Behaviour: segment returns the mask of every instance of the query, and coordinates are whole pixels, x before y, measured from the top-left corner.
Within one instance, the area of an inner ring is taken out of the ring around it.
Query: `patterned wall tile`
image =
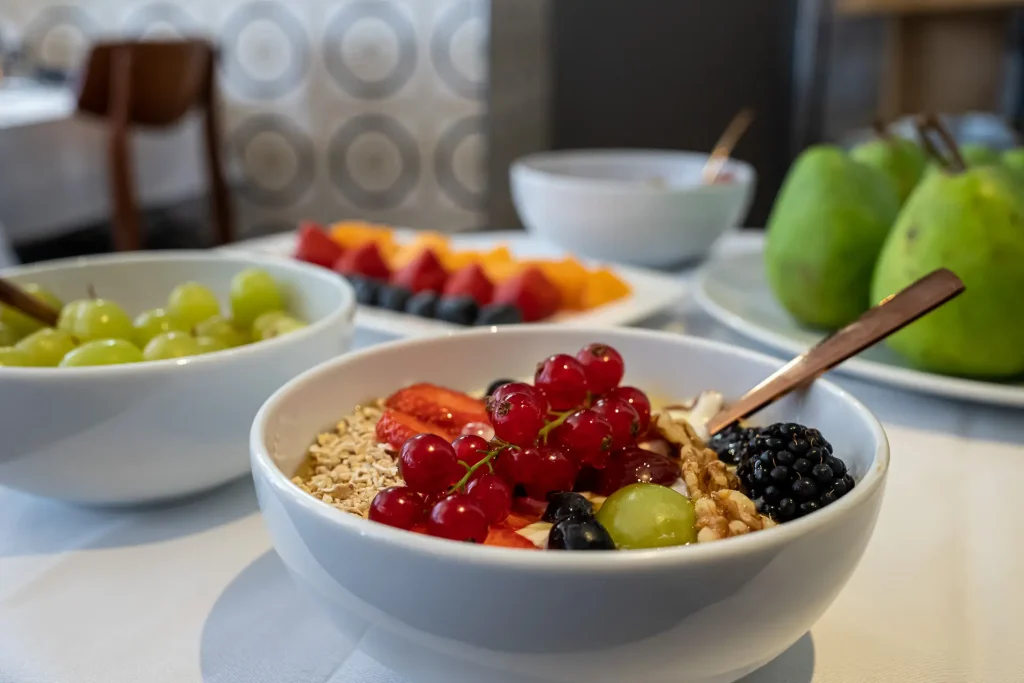
[[[202,35],[218,40],[222,54],[219,68],[227,164],[232,178],[240,179],[236,192],[243,233],[277,230],[307,216],[322,221],[356,217],[441,230],[459,230],[487,225],[488,150],[510,148],[489,141],[488,97],[491,89],[492,4],[501,0],[35,0],[0,0],[0,24],[23,34],[31,59],[49,66],[72,67],[80,64],[92,39],[116,34],[152,39]],[[533,101],[528,85],[517,85],[519,101]]]

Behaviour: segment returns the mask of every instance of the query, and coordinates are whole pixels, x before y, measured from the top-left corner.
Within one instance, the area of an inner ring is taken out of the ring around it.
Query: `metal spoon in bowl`
[[[18,310],[28,316],[38,320],[50,327],[55,327],[60,313],[47,303],[29,294],[10,281],[0,278],[0,302]]]
[[[712,435],[767,406],[793,390],[808,384],[826,371],[874,344],[959,295],[965,290],[965,286],[955,274],[946,269],[938,269],[870,309],[853,322],[829,336],[788,363],[749,391],[737,401],[721,411],[707,422],[708,433]]]

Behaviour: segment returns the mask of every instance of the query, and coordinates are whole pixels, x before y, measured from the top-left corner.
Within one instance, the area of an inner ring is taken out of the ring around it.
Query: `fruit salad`
[[[390,228],[357,222],[338,223],[329,230],[308,222],[300,226],[295,255],[298,259],[330,268],[347,278],[354,287],[360,304],[463,325],[495,325],[544,320],[560,312],[589,310],[622,299],[630,294],[630,286],[608,268],[589,268],[572,258],[531,260],[515,259],[506,247],[498,247],[486,252],[454,249],[445,236],[437,233],[422,233],[406,244],[397,243]]]
[[[119,305],[110,299],[93,296],[64,304],[49,291],[35,284],[25,285],[25,291],[60,311],[56,327],[52,328],[9,307],[0,305],[0,366],[53,367],[73,367],[120,364],[172,359],[209,353],[268,339],[302,328],[305,324],[285,311],[283,294],[272,276],[260,269],[247,269],[236,274],[231,282],[228,312],[223,312],[221,303],[210,289],[197,282],[183,282],[170,292],[165,306],[140,312],[134,319]]]
[[[319,435],[294,482],[306,492],[334,507],[393,527],[451,540],[534,550],[630,550],[708,542],[759,531],[812,513],[848,494],[856,482],[819,430],[789,422],[757,427],[737,423],[708,438],[705,423],[723,407],[723,396],[711,390],[685,403],[660,403],[639,388],[623,385],[624,358],[611,346],[594,342],[572,355],[559,353],[540,361],[531,382],[500,378],[476,396],[428,383],[417,383],[358,407],[332,431]]]

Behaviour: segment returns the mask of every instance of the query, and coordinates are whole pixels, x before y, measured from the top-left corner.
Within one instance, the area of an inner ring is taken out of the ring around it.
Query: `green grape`
[[[156,336],[147,344],[143,352],[144,360],[151,361],[171,359],[197,355],[201,352],[199,345],[193,337],[186,332],[176,331],[171,331]]]
[[[252,324],[250,332],[252,339],[256,341],[263,339],[265,331],[276,323],[280,319],[289,317],[288,314],[281,310],[275,310],[263,313],[256,318]]]
[[[135,332],[131,319],[115,302],[103,299],[91,299],[73,302],[65,307],[58,322],[58,328],[66,331],[81,342],[103,339],[115,339],[134,340]]]
[[[38,365],[30,354],[20,349],[13,347],[0,347],[0,367],[29,367]]]
[[[19,341],[14,347],[30,355],[36,365],[53,367],[57,366],[66,354],[76,347],[76,341],[67,331],[53,328],[45,328],[35,332]]]
[[[59,315],[57,324],[57,328],[66,331],[71,334],[78,315],[79,311],[89,300],[77,300],[63,306]]]
[[[283,296],[277,284],[267,272],[256,269],[248,269],[237,274],[231,281],[230,298],[232,317],[239,326],[248,327],[263,313],[283,309]]]
[[[4,305],[0,305],[0,321],[11,328],[19,337],[23,337],[35,331],[44,328],[45,324],[15,309]],[[57,297],[47,290],[35,284],[26,284],[21,287],[26,293],[48,304],[56,310],[61,310],[63,304]]]
[[[246,335],[238,329],[229,321],[219,315],[215,315],[202,322],[195,326],[195,333],[197,337],[206,337],[218,339],[224,344],[225,348],[239,346],[245,344],[247,341]]]
[[[286,315],[281,315],[274,319],[269,325],[265,325],[260,331],[259,335],[254,338],[258,341],[262,341],[286,334],[302,328],[306,326],[306,324],[296,319]]]
[[[617,548],[626,549],[654,548],[681,545],[696,542],[697,536],[695,525],[696,519],[693,505],[689,498],[670,488],[654,484],[638,483],[620,489],[606,499],[596,515],[597,521],[603,525],[612,537]]]
[[[167,310],[162,307],[145,311],[137,316],[132,324],[135,330],[135,341],[143,347],[153,338],[160,334],[171,331],[188,331],[188,326],[181,322]]]
[[[123,339],[99,339],[87,342],[67,353],[61,361],[58,367],[75,367],[113,365],[141,362],[143,358],[141,351],[130,342]]]
[[[201,284],[194,282],[186,282],[174,288],[169,296],[168,305],[168,310],[188,328],[192,327],[209,318],[220,313],[220,303],[213,292]]]
[[[207,336],[199,336],[195,338],[196,343],[199,348],[199,353],[211,353],[217,351],[225,350],[231,348],[219,338]]]
[[[5,323],[0,322],[0,347],[13,346],[22,336],[13,328]]]

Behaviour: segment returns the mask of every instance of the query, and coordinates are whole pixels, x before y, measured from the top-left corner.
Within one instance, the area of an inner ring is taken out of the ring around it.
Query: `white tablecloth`
[[[13,683],[406,683],[360,652],[343,649],[331,629],[292,586],[268,541],[249,482],[241,481],[195,500],[151,509],[111,511],[77,509],[0,489],[0,682]],[[1024,480],[1024,413],[952,402],[842,379],[841,383],[870,406],[884,421],[893,452],[890,482],[880,520],[863,562],[841,595],[810,633],[772,664],[744,679],[745,683],[1016,683],[1024,681],[1024,516],[1018,501]],[[743,343],[685,301],[647,326],[685,328],[693,334]]]

